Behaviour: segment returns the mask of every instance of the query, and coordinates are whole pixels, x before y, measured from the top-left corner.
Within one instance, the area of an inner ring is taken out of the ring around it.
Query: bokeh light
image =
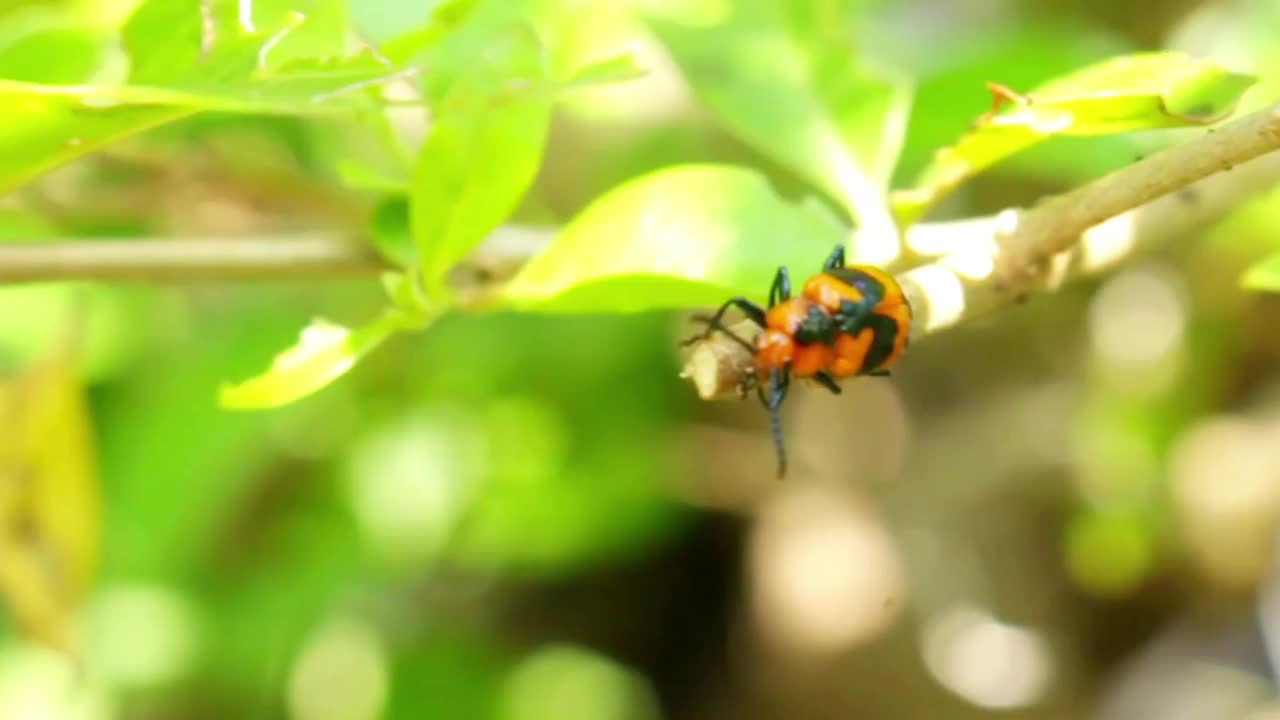
[[[563,645],[543,648],[529,655],[515,667],[503,685],[499,714],[500,720],[559,720],[570,717],[589,718],[593,720],[659,720],[661,716],[650,690],[643,680],[625,667],[602,656],[581,647]]]
[[[377,631],[366,623],[350,618],[336,618],[320,628],[303,646],[289,673],[287,692],[287,703],[292,720],[375,720],[382,716],[389,690],[390,676],[386,649]]]
[[[188,598],[175,588],[152,585],[131,584],[108,586],[99,591],[86,609],[82,621],[86,659],[96,676],[122,689],[142,689],[164,685],[181,677],[191,669],[199,656],[202,630],[199,614]]]
[[[1128,392],[1157,392],[1176,378],[1178,352],[1185,337],[1188,319],[1182,289],[1170,271],[1154,268],[1136,268],[1119,272],[1105,283],[1094,298],[1089,315],[1090,340],[1102,371],[1120,378]]]
[[[1178,440],[1171,454],[1171,492],[1189,552],[1207,576],[1229,587],[1248,587],[1256,584],[1271,567],[1277,529],[1280,525],[1280,447],[1276,442],[1280,435],[1280,427],[1244,417],[1225,416],[1205,419],[1188,429]]]
[[[1054,672],[1053,658],[1047,643],[1033,630],[1000,622],[985,611],[971,607],[956,607],[930,619],[923,632],[923,655],[932,674],[942,685],[973,704],[992,709],[1015,709],[1035,704],[1049,686]]]
[[[102,686],[85,675],[71,657],[49,650],[8,644],[0,648],[0,717],[27,720],[110,720],[117,717],[118,708],[111,694]]]
[[[352,507],[362,530],[380,555],[395,566],[410,567],[430,558],[446,538],[486,469],[483,438],[466,413],[402,418],[369,434],[357,445],[348,468],[347,481]]]
[[[906,584],[897,548],[879,518],[849,498],[827,487],[815,486],[780,491],[761,511],[751,545],[752,608],[764,637],[786,651],[820,655],[844,650],[875,637],[890,626],[906,602]]]

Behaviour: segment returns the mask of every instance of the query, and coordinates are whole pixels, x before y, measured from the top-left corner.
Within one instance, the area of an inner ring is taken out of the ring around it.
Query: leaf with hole
[[[404,313],[397,309],[389,309],[377,319],[354,330],[322,319],[315,320],[301,332],[298,343],[277,356],[269,369],[259,375],[239,383],[224,384],[219,391],[219,404],[231,409],[256,409],[276,407],[294,402],[323,388],[352,368],[358,360],[377,347],[390,336],[407,327],[408,322]]]

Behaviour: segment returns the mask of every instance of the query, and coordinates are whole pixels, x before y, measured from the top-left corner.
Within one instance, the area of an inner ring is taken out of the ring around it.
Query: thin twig
[[[159,239],[107,239],[91,241],[0,242],[0,282],[9,283],[77,279],[163,283],[184,283],[214,281],[279,280],[303,278],[320,279],[343,275],[368,275],[388,268],[387,264],[367,246],[324,233],[293,236]]]
[[[1176,239],[1186,237],[1216,221],[1247,200],[1280,184],[1280,153],[1272,153],[1186,186],[1128,212],[1123,212],[1077,234],[1075,243],[1053,257],[1031,282],[1020,285],[1020,291],[1053,290],[1070,281],[1097,274]],[[931,334],[968,321],[1020,300],[1022,294],[1010,292],[996,271],[1002,255],[999,232],[1001,216],[990,218],[987,236],[970,238],[965,247],[898,276],[914,309],[913,337]]]
[[[906,235],[906,242],[916,254],[939,258],[898,275],[913,309],[912,339],[954,327],[1017,301],[1026,291],[1057,288],[1068,281],[1098,273],[1169,242],[1199,231],[1251,198],[1280,184],[1280,152],[1261,151],[1258,137],[1272,137],[1271,151],[1280,147],[1280,133],[1270,135],[1277,125],[1275,109],[1247,118],[1214,134],[1214,139],[1234,137],[1246,150],[1221,148],[1211,151],[1198,141],[1193,143],[1217,159],[1193,158],[1194,170],[1174,172],[1162,161],[1157,166],[1182,179],[1182,185],[1158,184],[1167,194],[1129,211],[1121,210],[1090,227],[1075,230],[1071,236],[1045,230],[1038,235],[1046,244],[1037,246],[1049,259],[1041,270],[1012,292],[996,272],[1008,249],[1000,240],[1016,215],[1012,210],[990,217],[915,226]],[[731,395],[751,362],[748,352],[735,343],[717,336],[694,347],[684,370],[703,398]],[[1070,194],[1091,209],[1117,189],[1112,175]],[[1055,228],[1051,216],[1039,214],[1046,208],[1069,208],[1072,217],[1063,218],[1064,227],[1096,212],[1052,201],[1035,209],[1034,227]],[[1248,151],[1256,158],[1232,168],[1219,164],[1224,157],[1239,158]],[[1141,192],[1123,192],[1123,200],[1107,206],[1122,206]],[[739,333],[752,331],[750,327],[737,327]],[[1103,192],[1095,190],[1094,186],[1113,189]]]
[[[998,269],[999,281],[1014,288],[1034,281],[1036,273],[1055,255],[1072,247],[1085,230],[1210,175],[1223,171],[1280,148],[1280,105],[1275,105],[1214,129],[1190,141],[1170,147],[1087,185],[1055,197],[1031,209],[1011,215],[1008,227],[1002,229],[999,240],[1002,251]]]

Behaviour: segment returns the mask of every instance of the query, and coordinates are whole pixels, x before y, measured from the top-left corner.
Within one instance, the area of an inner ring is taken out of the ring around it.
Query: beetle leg
[[[789,300],[791,296],[791,286],[789,276],[789,272],[786,266],[780,266],[773,280],[769,294],[769,305],[772,307],[783,301]]]
[[[775,368],[770,371],[770,390],[767,406],[769,411],[771,430],[778,460],[778,478],[785,477],[787,462],[781,423],[780,407],[786,395],[789,383],[789,365],[782,368]]]
[[[832,393],[838,395],[842,393],[842,387],[833,379],[831,375],[824,371],[820,371],[813,377],[817,382]]]
[[[738,307],[752,321],[763,328],[765,324],[765,310],[743,297],[734,297],[722,304],[710,318],[705,320],[707,327],[705,332],[685,340],[682,344],[686,346],[698,341],[708,339],[715,330],[719,330],[736,342],[751,352],[756,352],[753,344],[735,334],[722,324],[723,315],[732,307]]]
[[[845,249],[843,244],[838,244],[823,265],[822,270],[827,271],[843,267],[845,266]]]

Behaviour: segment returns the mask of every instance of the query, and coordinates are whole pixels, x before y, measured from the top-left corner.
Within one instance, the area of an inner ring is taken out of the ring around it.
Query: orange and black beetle
[[[744,394],[754,387],[769,413],[779,462],[778,476],[785,475],[786,465],[779,411],[792,377],[811,378],[836,395],[842,391],[836,380],[857,375],[888,376],[888,369],[907,347],[912,314],[908,301],[893,276],[874,266],[846,266],[843,246],[837,247],[827,259],[820,272],[806,281],[799,296],[792,297],[788,268],[779,267],[770,289],[767,310],[742,297],[729,298],[707,322],[707,331],[694,339],[705,339],[718,329],[754,354],[754,366],[743,378],[741,389]],[[763,329],[752,343],[734,334],[721,324],[724,315],[730,307],[737,307]]]

